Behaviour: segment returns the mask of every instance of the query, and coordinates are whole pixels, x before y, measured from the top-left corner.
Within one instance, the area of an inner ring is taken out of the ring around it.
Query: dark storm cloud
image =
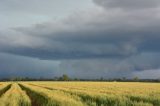
[[[21,56],[17,56],[8,54],[0,53],[0,78],[11,77],[27,77],[38,78],[42,76],[43,77],[50,78],[56,76],[58,72],[56,71],[57,69],[58,64],[59,66],[59,62],[53,61],[49,61],[45,60],[45,62],[43,59],[43,61],[36,59],[29,58]]]
[[[82,14],[74,14],[65,19],[60,22],[50,22],[36,25],[32,27],[24,28],[15,28],[15,32],[16,32],[15,36],[19,37],[22,41],[13,42],[9,42],[12,44],[4,49],[0,51],[26,56],[34,57],[42,59],[69,59],[92,58],[124,58],[144,52],[159,52],[160,49],[158,45],[160,44],[159,41],[160,37],[159,35],[160,31],[159,30],[160,26],[159,22],[160,18],[158,9],[149,9],[141,11],[128,12],[120,10],[105,10],[97,8],[95,10],[89,11]]]
[[[124,59],[102,59],[94,59],[90,60],[86,59],[82,60],[70,60],[62,61],[60,65],[60,72],[67,73],[67,74],[73,76],[71,77],[88,78],[102,78],[100,77],[107,78],[120,78],[124,77],[128,78],[132,78],[136,76],[138,76],[141,78],[159,78],[160,73],[158,69],[160,68],[159,64],[160,60],[160,54],[158,53],[144,53]],[[152,69],[155,69],[152,75],[151,76],[147,73],[152,73]],[[151,72],[148,71],[150,70]],[[158,74],[155,74],[156,73]]]

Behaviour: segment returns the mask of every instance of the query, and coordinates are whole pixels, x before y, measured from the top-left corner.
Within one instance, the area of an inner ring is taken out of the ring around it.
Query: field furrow
[[[44,96],[39,93],[33,91],[27,87],[26,87],[21,84],[18,85],[22,88],[20,89],[23,89],[25,92],[26,90],[26,92],[29,97],[31,101],[31,105],[34,106],[43,106],[48,103],[48,98],[45,98]]]
[[[51,91],[51,90],[36,86],[25,84],[20,84],[23,89],[24,89],[31,94],[32,98],[36,98],[36,100],[39,104],[41,106],[45,105],[46,106],[85,106],[85,104],[81,102],[80,98],[77,96],[73,96],[67,93],[60,91],[56,90],[58,91]]]
[[[0,106],[31,106],[31,102],[29,98],[25,92],[20,88],[18,84],[14,83],[10,86],[12,87],[3,95],[2,96],[0,99],[1,103],[0,101]]]
[[[11,85],[12,84],[1,84],[0,87],[0,97],[4,94],[5,94],[6,91],[10,89]]]
[[[28,85],[40,87],[43,89],[43,88],[51,90],[55,90],[65,92],[63,93],[68,94],[72,96],[78,96],[81,100],[81,101],[87,105],[88,106],[131,106],[129,105],[133,104],[133,102],[128,100],[127,98],[123,97],[123,103],[121,98],[116,98],[111,96],[97,95],[99,94],[95,95],[92,95],[88,93],[82,92],[82,91],[80,92],[70,91],[63,89],[58,89],[44,86],[40,85],[30,84]],[[137,101],[136,103],[138,104]],[[144,102],[143,104],[145,104]],[[147,105],[148,106],[148,102]],[[126,101],[128,102],[125,102]]]
[[[28,85],[40,87],[43,89],[44,87],[44,89],[53,90],[61,91],[68,95],[75,96],[73,97],[78,96],[80,98],[83,103],[85,103],[85,105],[90,106],[96,105],[97,106],[101,105],[102,103],[101,104],[97,102],[99,101],[95,98],[90,97],[90,95],[87,95],[87,96],[83,94],[83,95],[77,93],[64,90],[60,89],[52,88],[39,85],[31,84]],[[87,98],[86,99],[86,97],[87,97]]]

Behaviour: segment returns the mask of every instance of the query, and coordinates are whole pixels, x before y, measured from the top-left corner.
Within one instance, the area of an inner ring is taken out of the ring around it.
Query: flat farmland
[[[42,82],[39,81],[35,82],[1,82],[0,85],[0,106],[160,106],[160,83],[149,83],[127,82],[50,82]]]

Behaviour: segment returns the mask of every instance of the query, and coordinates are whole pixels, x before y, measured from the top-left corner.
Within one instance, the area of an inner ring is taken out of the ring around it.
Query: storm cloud
[[[160,54],[160,37],[159,33],[160,23],[159,24],[160,18],[160,2],[157,0],[136,0],[132,1],[124,0],[93,0],[94,6],[86,10],[77,11],[64,18],[60,20],[54,21],[50,21],[43,23],[36,24],[29,27],[25,26],[21,27],[16,27],[11,29],[0,31],[0,52],[3,53],[20,56],[28,58],[39,59],[39,61],[43,61],[47,60],[54,61],[59,61],[60,63],[57,69],[59,74],[66,73],[72,76],[85,78],[91,77],[98,78],[102,76],[105,77],[132,77],[136,75],[142,76],[136,71],[140,72],[149,73],[143,70],[155,70],[154,72],[160,68],[159,61],[160,57],[159,52]]]

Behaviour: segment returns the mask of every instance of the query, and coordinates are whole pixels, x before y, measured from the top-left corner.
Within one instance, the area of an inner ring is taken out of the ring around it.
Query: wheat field
[[[160,106],[160,84],[158,83],[153,83],[123,82],[48,82],[42,82],[37,82],[1,82],[0,85],[0,106]]]

